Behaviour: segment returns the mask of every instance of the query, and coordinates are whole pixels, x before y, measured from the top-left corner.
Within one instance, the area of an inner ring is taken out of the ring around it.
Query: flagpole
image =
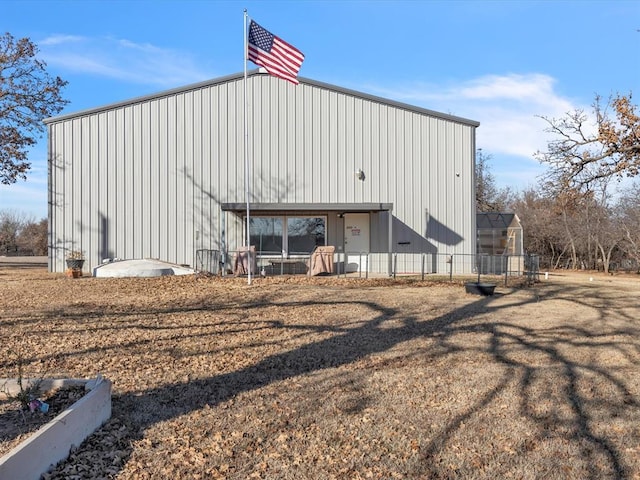
[[[248,44],[247,21],[247,9],[244,9],[244,84],[243,88],[244,92],[243,96],[244,98],[244,156],[245,178],[246,212],[246,232],[248,264],[248,285],[251,285],[251,272],[253,265],[253,261],[250,248],[250,188],[249,184],[250,180],[249,169],[248,144],[248,129],[247,84],[247,64]]]

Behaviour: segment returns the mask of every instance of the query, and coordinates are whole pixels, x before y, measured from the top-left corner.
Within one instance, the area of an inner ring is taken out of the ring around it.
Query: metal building
[[[371,272],[390,273],[392,253],[401,256],[404,271],[418,270],[415,259],[422,253],[475,254],[476,246],[475,178],[475,130],[480,123],[303,78],[298,86],[254,70],[246,79],[247,102],[244,101],[244,74],[233,75],[93,109],[48,119],[50,271],[63,272],[65,255],[70,250],[82,250],[86,253],[85,271],[108,259],[155,258],[178,264],[195,266],[197,250],[208,249],[229,253],[245,244],[245,210],[244,112],[246,104],[250,195],[251,241],[261,253],[294,257],[319,244],[334,245],[346,268],[365,269]]]

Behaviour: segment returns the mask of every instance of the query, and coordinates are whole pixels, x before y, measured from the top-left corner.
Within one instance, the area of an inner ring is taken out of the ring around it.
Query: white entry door
[[[368,213],[350,213],[344,215],[345,236],[344,245],[345,243],[346,264],[345,266],[346,272],[362,272],[367,271],[367,258],[364,254],[369,253],[370,245],[370,219]]]

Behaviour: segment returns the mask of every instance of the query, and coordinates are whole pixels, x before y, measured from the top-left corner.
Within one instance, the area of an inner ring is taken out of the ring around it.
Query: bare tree
[[[640,118],[636,113],[636,106],[631,103],[632,95],[627,96],[617,95],[604,105],[600,96],[596,97],[593,106],[593,124],[589,124],[589,116],[582,110],[576,110],[559,119],[542,117],[549,125],[546,131],[554,135],[554,139],[548,142],[546,152],[536,152],[535,157],[550,167],[547,179],[564,188],[590,189],[595,181],[636,176],[640,170]]]
[[[627,208],[623,209],[618,202],[613,204],[605,182],[601,182],[599,188],[587,191],[582,191],[576,188],[554,189],[552,185],[526,191],[513,203],[523,225],[525,250],[537,253],[547,259],[549,268],[600,269],[609,272],[612,262],[619,259],[624,242],[625,234],[621,222],[621,217],[627,220],[628,245],[640,245],[640,209],[634,209],[640,204],[631,193],[627,198]]]
[[[19,232],[16,241],[19,251],[20,251],[26,254],[37,255],[47,255],[48,251],[48,221],[45,217],[38,222],[32,221],[25,223]]]
[[[595,267],[599,269],[601,266],[605,273],[609,273],[612,257],[617,250],[621,242],[623,237],[615,208],[610,203],[610,197],[605,181],[598,192],[597,190],[591,198],[588,210],[589,217],[584,223],[588,228],[588,236],[589,242],[586,253],[589,259],[595,258]],[[593,246],[594,252],[590,251]]]
[[[32,217],[27,214],[11,210],[0,210],[0,254],[37,255],[46,255],[48,252],[48,220],[45,218],[37,221]]]
[[[476,177],[476,208],[477,212],[501,212],[506,211],[513,196],[512,191],[507,187],[501,188],[497,187],[494,175],[491,173],[490,164],[492,156],[484,153],[482,149],[478,149],[476,155],[475,173]]]
[[[522,224],[524,237],[523,242],[526,251],[537,253],[549,259],[551,266],[555,263],[556,258],[560,253],[557,248],[561,242],[561,235],[558,228],[558,222],[553,212],[552,203],[550,199],[542,197],[536,190],[530,188],[520,193],[514,202],[513,206],[515,211],[517,212]]]
[[[25,223],[23,216],[17,212],[9,210],[0,211],[0,253],[13,253],[18,251],[17,239],[20,231]]]
[[[29,147],[35,144],[36,138],[41,136],[45,129],[42,120],[59,112],[68,102],[61,97],[61,90],[68,83],[57,77],[51,77],[46,71],[46,63],[36,58],[38,51],[36,45],[26,38],[16,40],[11,34],[6,33],[0,37],[0,182],[7,184],[15,183],[19,178],[26,179],[26,173],[31,166],[27,159]]]
[[[621,231],[622,237],[620,247],[629,258],[635,261],[636,265],[640,267],[640,184],[636,183],[621,196],[616,204],[617,218]]]

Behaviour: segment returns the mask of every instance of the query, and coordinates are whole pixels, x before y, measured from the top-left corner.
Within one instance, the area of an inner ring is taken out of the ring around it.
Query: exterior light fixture
[[[358,169],[355,173],[356,178],[359,180],[364,181],[365,177],[365,176],[364,172],[360,169]]]

